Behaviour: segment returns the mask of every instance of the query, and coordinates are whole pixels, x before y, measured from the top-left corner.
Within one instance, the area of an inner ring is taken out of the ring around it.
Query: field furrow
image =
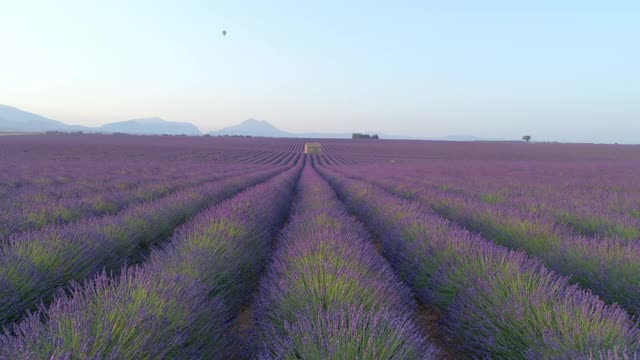
[[[547,218],[516,211],[500,209],[461,198],[455,195],[447,195],[421,187],[402,182],[371,178],[366,180],[402,197],[418,201],[434,210],[438,214],[471,230],[482,234],[485,238],[513,249],[524,250],[527,254],[539,258],[549,268],[592,290],[608,302],[620,304],[632,314],[640,315],[640,246],[640,242],[623,240],[614,238],[595,238],[568,233],[557,227]]]
[[[0,341],[0,357],[26,358],[70,358],[75,359],[98,358],[121,359],[158,358],[213,358],[226,359],[234,355],[236,347],[228,332],[230,318],[234,317],[257,285],[260,272],[270,253],[273,238],[287,215],[296,182],[302,167],[302,160],[296,165],[265,183],[253,187],[234,197],[204,211],[177,231],[168,245],[153,251],[143,266],[126,269],[115,279],[103,273],[82,286],[76,285],[69,294],[59,294],[45,313],[32,315],[13,329],[17,336],[4,336]]]
[[[580,358],[592,356],[632,356],[640,347],[640,332],[635,321],[620,307],[607,305],[595,295],[569,283],[568,279],[549,270],[536,259],[494,244],[447,221],[423,205],[396,197],[373,185],[343,177],[323,167],[318,168],[351,208],[382,240],[384,253],[401,276],[424,302],[438,306],[444,314],[443,322],[450,335],[460,337],[465,350],[483,356],[506,358]]]
[[[204,185],[196,189],[188,189],[159,200],[138,205],[116,215],[83,221],[24,234],[13,238],[0,249],[0,287],[4,295],[0,298],[0,323],[5,325],[23,316],[26,310],[32,309],[41,301],[48,302],[59,288],[72,281],[81,281],[102,270],[109,272],[118,271],[123,264],[137,261],[143,250],[167,239],[178,225],[212,203],[216,203],[248,187],[264,181],[282,171],[280,168],[249,175],[244,175]]]
[[[410,292],[393,272],[390,266],[376,251],[362,226],[349,216],[327,183],[307,164],[298,183],[297,196],[289,223],[281,232],[272,261],[262,282],[254,311],[258,329],[253,348],[260,359],[290,359],[299,357],[319,359],[436,359],[435,349],[421,334],[413,319],[416,306]]]
[[[21,232],[37,230],[53,224],[58,225],[69,223],[83,219],[115,214],[129,206],[142,202],[153,201],[185,189],[192,188],[211,182],[230,177],[238,176],[256,171],[256,169],[218,169],[212,168],[208,175],[195,176],[170,182],[151,182],[124,190],[116,190],[110,189],[103,192],[94,191],[78,197],[70,198],[66,196],[56,201],[48,201],[46,195],[32,194],[31,197],[42,197],[46,203],[9,208],[7,205],[0,212],[0,244],[16,234]]]
[[[0,360],[29,359],[337,359],[564,359],[623,360],[640,358],[640,146],[536,143],[532,142],[392,140],[355,133],[352,139],[309,139],[254,137],[216,132],[202,136],[144,136],[117,134],[72,134],[52,133],[0,137]]]

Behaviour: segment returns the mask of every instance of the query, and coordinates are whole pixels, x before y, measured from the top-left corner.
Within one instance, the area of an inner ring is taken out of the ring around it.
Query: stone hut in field
[[[304,148],[304,153],[307,154],[321,154],[322,152],[321,144],[319,143],[305,143]]]

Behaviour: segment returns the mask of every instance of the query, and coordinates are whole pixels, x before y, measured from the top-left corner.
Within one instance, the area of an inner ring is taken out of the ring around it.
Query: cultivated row
[[[484,204],[453,194],[443,194],[430,188],[413,185],[409,183],[376,179],[370,181],[397,195],[416,200],[431,207],[440,215],[482,234],[485,238],[514,249],[521,249],[541,259],[547,267],[567,276],[584,286],[591,289],[608,302],[616,302],[623,305],[631,314],[640,315],[640,242],[623,240],[614,238],[594,238],[568,234],[547,218],[516,209]]]
[[[438,306],[444,313],[443,323],[451,335],[461,339],[460,345],[467,351],[485,356],[509,358],[580,358],[632,354],[640,348],[640,333],[635,323],[624,310],[616,306],[609,306],[592,294],[568,283],[568,279],[549,271],[539,262],[521,252],[514,252],[485,240],[441,218],[422,205],[395,197],[372,185],[340,176],[320,167],[321,173],[325,176],[351,207],[381,239],[385,254],[394,267],[422,301]]]
[[[116,215],[84,220],[67,225],[57,226],[22,234],[12,238],[0,248],[0,288],[4,292],[0,298],[0,324],[5,324],[22,316],[26,310],[31,309],[40,301],[49,301],[58,288],[73,280],[80,281],[101,270],[118,271],[122,265],[136,260],[144,249],[167,238],[176,226],[210,204],[220,201],[248,187],[264,181],[283,170],[277,169],[241,176],[206,184],[179,192],[159,200],[136,205]]]
[[[257,171],[259,169],[247,169],[237,168],[229,167],[209,167],[205,173],[200,175],[189,172],[189,176],[170,181],[158,180],[145,182],[144,179],[138,179],[140,183],[135,182],[126,184],[126,188],[106,189],[99,191],[86,191],[76,196],[61,194],[53,189],[48,193],[39,192],[30,196],[31,202],[18,206],[4,206],[0,211],[0,243],[14,233],[30,230],[36,230],[52,224],[62,224],[72,222],[84,218],[116,213],[129,205],[144,201],[155,200],[180,190],[225,178]],[[61,195],[58,199],[53,198],[52,194]],[[6,199],[9,203],[13,199]]]
[[[301,169],[300,163],[266,183],[254,187],[201,213],[191,222],[178,230],[169,244],[163,248],[154,250],[143,266],[124,270],[118,277],[111,279],[104,273],[82,286],[75,286],[70,295],[60,294],[44,313],[31,316],[14,329],[17,336],[6,335],[0,341],[0,357],[73,359],[208,358],[226,359],[233,355],[236,347],[228,333],[230,322],[257,285],[260,270],[270,253],[272,239],[286,217],[293,194],[294,185]]]
[[[586,236],[593,236],[619,238],[625,240],[640,240],[640,194],[637,182],[638,170],[625,170],[624,164],[599,163],[586,165],[581,163],[549,163],[537,164],[533,167],[524,162],[511,162],[507,164],[503,162],[436,162],[427,166],[417,163],[380,167],[363,167],[358,169],[360,173],[411,184],[454,195],[458,195],[477,202],[546,217],[548,221],[568,226],[573,231]]]
[[[261,285],[256,307],[258,335],[254,345],[260,359],[290,359],[302,357],[312,359],[406,359],[435,358],[435,351],[420,334],[412,320],[415,306],[410,292],[393,272],[388,263],[378,254],[362,226],[349,216],[329,186],[308,164],[303,171],[297,190],[298,194],[290,221],[280,234],[273,260]]]

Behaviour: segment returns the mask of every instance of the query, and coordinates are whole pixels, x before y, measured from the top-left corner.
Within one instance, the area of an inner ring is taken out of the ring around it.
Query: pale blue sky
[[[0,102],[73,124],[92,125],[138,117],[158,116],[175,121],[190,121],[206,131],[233,124],[250,117],[267,120],[287,131],[349,132],[357,130],[430,137],[461,134],[492,138],[518,138],[526,133],[538,139],[608,142],[640,142],[640,1],[385,1],[66,1],[0,0]]]

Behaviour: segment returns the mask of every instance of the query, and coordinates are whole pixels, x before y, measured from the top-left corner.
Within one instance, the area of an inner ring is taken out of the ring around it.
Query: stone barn
[[[322,153],[322,149],[321,144],[317,143],[305,143],[304,148],[304,153],[307,154],[320,154]]]

